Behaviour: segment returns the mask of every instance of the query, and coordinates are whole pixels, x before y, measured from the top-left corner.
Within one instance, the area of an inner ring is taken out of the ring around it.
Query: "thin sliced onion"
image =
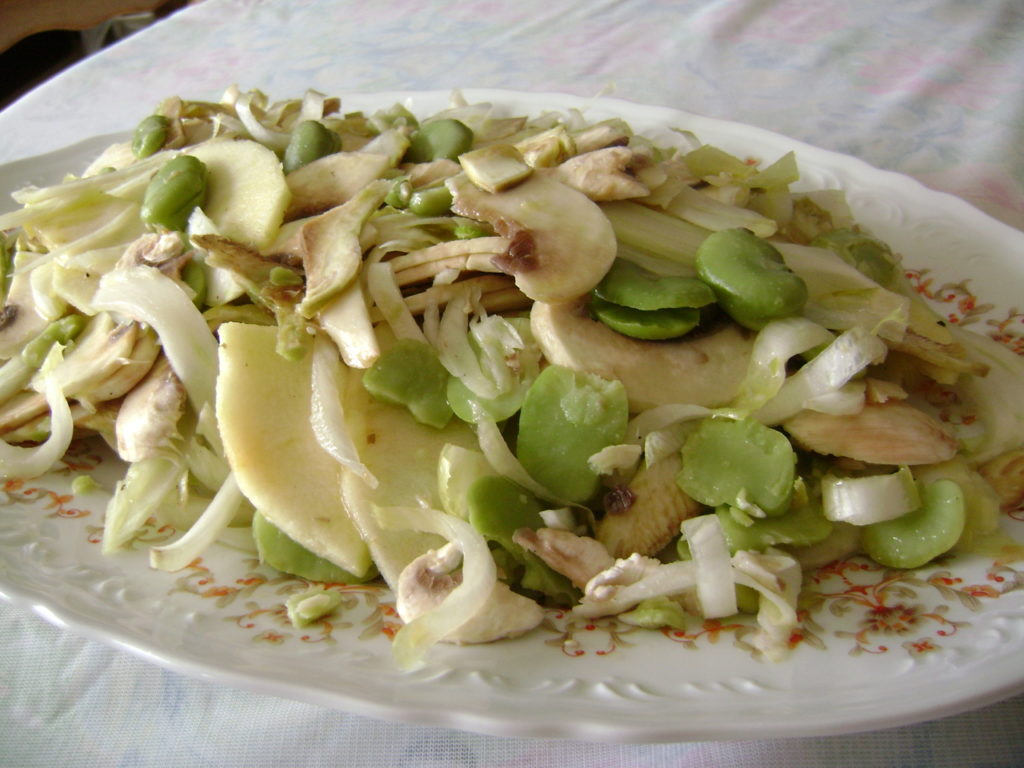
[[[312,356],[311,425],[318,444],[337,461],[361,478],[372,488],[376,488],[379,482],[361,460],[348,429],[339,395],[344,387],[343,378],[344,374],[338,351],[334,344],[322,335],[315,337]]]
[[[682,524],[682,532],[688,544],[696,569],[696,586],[702,614],[706,618],[720,618],[734,614],[738,611],[730,553],[717,515],[707,514],[687,519]]]
[[[285,151],[290,139],[290,134],[271,130],[262,124],[253,111],[253,101],[257,94],[254,90],[239,94],[234,106],[238,116],[251,138],[278,152]]]
[[[758,409],[778,394],[786,379],[786,366],[790,358],[833,340],[833,335],[825,328],[804,318],[794,317],[771,322],[759,332],[754,342],[747,371],[739,392],[730,409],[745,415]]]
[[[478,396],[484,398],[494,398],[500,395],[500,390],[495,381],[485,374],[480,361],[469,340],[469,318],[475,298],[470,290],[463,290],[458,292],[450,299],[441,316],[437,338],[437,349],[440,360],[449,373],[457,378],[469,389]]]
[[[243,498],[233,474],[230,474],[203,513],[183,536],[168,545],[150,548],[150,566],[156,569],[166,571],[177,571],[186,567],[197,558],[213,543],[232,520]]]
[[[858,326],[844,332],[819,354],[786,380],[775,396],[754,413],[754,417],[766,425],[777,424],[804,409],[808,401],[838,390],[869,365],[884,359],[888,349],[885,343],[875,335]]]
[[[421,666],[429,649],[470,620],[486,603],[493,591],[497,577],[496,568],[486,541],[470,524],[456,517],[434,509],[415,507],[376,507],[374,511],[378,521],[383,527],[395,530],[413,530],[440,535],[457,546],[462,552],[462,581],[439,605],[408,623],[396,633],[392,646],[394,658],[400,667],[407,670]]]
[[[735,582],[754,589],[759,592],[759,608],[757,616],[760,631],[754,642],[754,647],[760,650],[770,661],[779,661],[789,653],[790,639],[798,621],[796,610],[797,600],[801,587],[802,573],[799,563],[787,554],[771,549],[764,553],[748,551],[739,551],[732,557]]]
[[[46,440],[38,445],[30,447],[12,445],[0,439],[0,476],[6,479],[31,479],[44,474],[56,465],[64,455],[70,445],[74,430],[73,418],[59,378],[55,371],[62,358],[62,347],[55,344],[46,357],[41,368],[43,391],[50,413],[50,433]]]
[[[426,342],[426,338],[405,302],[395,281],[392,267],[386,261],[365,265],[367,288],[371,298],[382,314],[397,338],[407,338]]]
[[[845,522],[854,525],[862,526],[897,518],[918,508],[921,502],[917,485],[908,467],[902,467],[894,473],[853,478],[840,478],[830,475],[822,478],[821,489],[824,515],[828,520]]]
[[[508,447],[495,422],[486,418],[482,418],[476,422],[478,442],[482,452],[495,471],[543,499],[562,505],[571,506],[572,502],[565,501],[532,478]]]
[[[162,347],[175,373],[181,379],[192,405],[198,413],[206,403],[213,403],[218,364],[216,340],[201,313],[177,283],[154,268],[140,265],[116,270],[103,276],[94,299],[94,306],[99,310],[116,312],[151,326],[159,336]]]

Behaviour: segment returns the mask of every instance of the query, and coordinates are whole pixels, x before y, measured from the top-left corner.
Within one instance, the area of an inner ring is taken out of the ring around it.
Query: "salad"
[[[218,540],[251,539],[263,563],[309,582],[286,606],[297,626],[320,620],[341,603],[332,586],[380,579],[392,590],[403,625],[393,642],[399,665],[416,667],[435,643],[485,643],[529,633],[551,606],[655,629],[746,612],[758,628],[756,647],[767,660],[785,658],[796,623],[803,572],[857,554],[890,568],[913,569],[999,537],[999,511],[1024,499],[1024,418],[1016,404],[1024,363],[1000,342],[947,325],[908,283],[898,254],[856,222],[840,190],[800,191],[797,157],[738,158],[678,128],[670,141],[645,138],[620,119],[592,121],[580,110],[521,116],[453,94],[450,109],[418,116],[400,103],[353,114],[317,91],[273,104],[263,93],[230,88],[218,103],[167,99],[139,123],[130,141],[109,146],[80,176],[14,193],[17,209],[0,216],[4,303],[0,315],[0,477],[35,478],[58,466],[74,439],[104,440],[126,464],[105,513],[102,549],[115,558],[154,519],[184,532],[175,541],[149,550],[154,569],[184,569]]]

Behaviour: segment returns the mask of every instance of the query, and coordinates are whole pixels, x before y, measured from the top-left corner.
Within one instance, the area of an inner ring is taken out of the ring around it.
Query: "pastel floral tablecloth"
[[[1017,0],[585,0],[451,1],[207,0],[182,11],[87,60],[30,93],[0,114],[0,163],[42,153],[93,135],[129,129],[167,94],[214,99],[232,82],[283,98],[313,87],[326,93],[483,87],[609,95],[757,125],[915,177],[928,186],[959,196],[996,218],[1024,230],[1024,6]],[[7,766],[258,766],[684,766],[1015,766],[1024,764],[1024,697],[944,720],[854,736],[751,742],[624,746],[495,737],[383,722],[191,679],[48,624],[29,611],[0,603],[0,764]]]

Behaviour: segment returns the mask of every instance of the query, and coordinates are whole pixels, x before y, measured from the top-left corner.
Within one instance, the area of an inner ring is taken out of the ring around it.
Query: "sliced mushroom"
[[[650,193],[648,187],[629,172],[634,153],[627,147],[617,146],[596,150],[570,158],[550,172],[557,179],[581,192],[593,201],[610,201],[644,197]]]
[[[668,403],[688,403],[711,407],[724,406],[734,398],[745,375],[753,340],[737,326],[730,324],[707,334],[670,341],[644,341],[619,334],[589,316],[583,301],[561,304],[535,303],[531,311],[531,329],[546,358],[552,363],[621,381],[625,385],[632,413]]]
[[[177,424],[185,410],[186,393],[182,383],[171,367],[167,358],[161,355],[154,364],[144,379],[126,395],[118,412],[115,427],[117,450],[121,459],[127,462],[136,462],[150,457],[168,446],[171,439],[176,433]]]
[[[124,268],[141,264],[155,267],[168,276],[177,277],[182,267],[188,260],[182,239],[177,232],[166,232],[162,233],[147,233],[133,241],[116,264],[115,268]]]
[[[158,349],[154,334],[133,322],[115,324],[109,313],[103,313],[94,317],[55,369],[53,375],[59,376],[66,397],[88,404],[113,399],[124,394],[146,373],[155,359]],[[4,403],[0,409],[0,432],[7,432],[33,419],[47,410],[46,400],[42,392],[27,390]],[[137,350],[140,359],[134,359]]]
[[[30,271],[15,272],[3,306],[0,312],[0,358],[7,359],[19,353],[24,345],[47,327],[49,321],[35,309],[32,286],[30,280]]]
[[[614,564],[614,559],[600,542],[590,537],[579,536],[569,530],[554,528],[543,528],[537,529],[523,528],[516,531],[513,536],[513,542],[536,555],[555,571],[567,577],[578,587],[583,589],[592,577]]]
[[[606,514],[597,524],[595,536],[615,558],[626,558],[635,553],[654,556],[679,535],[681,522],[700,513],[701,505],[684,493],[675,480],[681,468],[681,458],[676,451],[647,467],[642,467],[626,487],[611,491],[606,499]]]
[[[782,426],[799,446],[817,453],[849,458],[874,464],[893,465],[910,465],[933,464],[949,460],[957,453],[957,439],[937,420],[919,409],[902,401],[894,400],[879,404],[868,404],[855,415],[835,415],[806,410],[784,422]]]
[[[407,623],[437,607],[461,583],[461,573],[451,573],[461,558],[461,553],[454,544],[449,543],[437,550],[431,550],[415,559],[404,568],[397,582],[396,608],[401,618]],[[511,591],[507,584],[498,581],[483,608],[457,629],[444,637],[441,642],[460,644],[486,643],[523,634],[535,628],[543,618],[543,611],[536,602]]]
[[[535,175],[514,187],[499,193],[486,192],[477,187],[463,174],[450,178],[446,183],[453,195],[452,210],[461,215],[490,223],[498,234],[510,240],[506,252],[494,261],[497,267],[514,278],[518,287],[529,297],[537,301],[563,302],[588,293],[604,276],[615,257],[617,245],[612,225],[598,206],[584,195],[553,178]]]

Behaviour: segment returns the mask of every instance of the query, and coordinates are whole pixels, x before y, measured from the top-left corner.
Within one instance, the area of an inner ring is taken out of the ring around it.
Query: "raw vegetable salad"
[[[1021,502],[1024,430],[1015,405],[1023,362],[997,341],[947,326],[908,284],[899,255],[855,221],[840,190],[798,191],[797,157],[737,158],[678,127],[672,141],[653,142],[617,118],[593,122],[580,110],[521,116],[453,94],[451,108],[426,117],[398,104],[355,114],[319,92],[272,104],[262,92],[229,89],[217,103],[168,98],[137,126],[131,141],[111,146],[78,177],[13,195],[20,208],[1,216],[4,303],[0,318],[0,477],[30,479],[58,467],[74,438],[102,438],[127,465],[106,509],[102,548],[114,557],[153,519],[183,531],[179,539],[149,551],[153,568],[183,569],[220,538],[250,536],[263,562],[311,584],[286,607],[296,625],[317,621],[339,606],[335,585],[381,579],[392,589],[403,624],[392,645],[399,665],[415,667],[436,642],[481,643],[529,633],[552,606],[654,628],[748,612],[759,628],[755,646],[767,659],[782,659],[791,646],[803,571],[859,554],[888,567],[913,569],[997,535],[1000,509]]]

